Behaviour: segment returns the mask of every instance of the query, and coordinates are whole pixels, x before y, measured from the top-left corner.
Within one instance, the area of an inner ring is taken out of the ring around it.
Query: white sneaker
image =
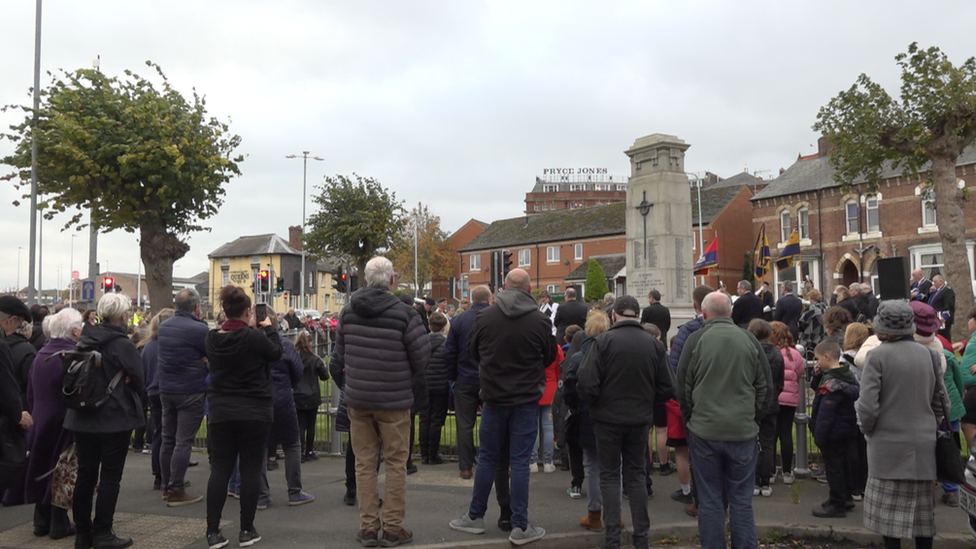
[[[757,487],[754,487],[753,495],[755,496],[759,496],[760,494],[760,487],[756,486]]]
[[[519,546],[524,545],[543,538],[546,532],[544,528],[533,526],[531,524],[526,526],[526,528],[513,528],[508,540],[513,544]]]
[[[466,514],[449,522],[449,527],[454,530],[474,534],[485,534],[485,525],[484,518],[471,519],[467,513]]]
[[[782,480],[785,485],[789,485],[793,484],[795,480],[794,475],[790,472],[785,472],[782,476]]]
[[[536,463],[531,463],[529,466],[529,472],[532,473],[538,473],[539,471],[538,464]]]
[[[763,497],[771,497],[772,493],[772,491],[771,487],[767,485],[760,488],[760,495]]]
[[[557,470],[556,469],[555,465],[552,463],[545,463],[543,469],[545,474],[546,473],[553,473]]]

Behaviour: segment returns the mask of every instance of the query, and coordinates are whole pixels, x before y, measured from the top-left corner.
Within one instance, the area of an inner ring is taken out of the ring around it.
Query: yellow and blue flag
[[[710,268],[718,267],[717,238],[714,238],[699,259],[694,266],[694,275],[707,275]]]
[[[799,263],[801,254],[799,233],[795,228],[786,242],[781,254],[777,259],[776,264],[778,269],[786,269]]]
[[[758,279],[763,279],[770,269],[771,263],[771,256],[768,237],[765,228],[765,223],[760,228],[760,234],[757,240],[756,250],[754,255],[755,259],[755,274]]]

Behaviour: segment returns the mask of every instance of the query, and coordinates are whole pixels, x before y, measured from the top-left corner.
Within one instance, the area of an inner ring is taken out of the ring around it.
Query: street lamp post
[[[699,177],[695,174],[686,173],[686,175],[691,175],[695,178],[689,182],[695,187],[697,191],[698,214],[699,236],[699,253],[700,255],[704,254],[703,233],[703,224],[702,220],[703,218],[701,198],[701,188],[704,182],[704,179]],[[704,274],[700,278],[703,286],[705,282]]]
[[[42,0],[36,0],[35,30],[34,71],[32,129],[31,156],[31,183],[30,218],[28,294],[28,304],[32,306],[35,302],[35,275],[40,269],[36,265],[37,232],[38,226],[37,212],[38,200],[37,194],[38,188],[38,139],[36,133],[39,118],[40,94],[40,67],[41,33]]]
[[[302,221],[301,225],[302,237],[304,239],[306,216],[306,198],[307,176],[307,161],[309,158],[309,151],[303,151],[301,157],[303,160],[303,176]],[[300,306],[303,310],[306,306],[305,299],[306,280],[305,265],[306,253],[304,249],[304,244],[302,244],[301,255],[301,274],[300,281],[301,287],[300,296]],[[286,158],[291,159],[299,158],[299,155],[286,155]],[[324,161],[324,159],[313,155],[311,159],[318,161]]]

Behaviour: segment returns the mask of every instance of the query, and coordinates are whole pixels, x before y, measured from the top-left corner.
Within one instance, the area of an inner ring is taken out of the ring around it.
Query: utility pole
[[[38,125],[38,113],[40,102],[40,66],[41,34],[42,0],[36,0],[35,33],[34,80],[33,91],[33,112],[31,154],[31,188],[29,262],[28,289],[28,306],[36,303],[35,289],[37,234],[38,222],[37,216],[38,166],[38,139],[36,133]]]
[[[303,151],[301,158],[303,159],[303,182],[302,205],[302,221],[301,225],[302,237],[304,240],[306,217],[306,211],[307,163],[309,151]],[[301,255],[301,273],[300,282],[301,286],[300,293],[300,308],[305,309],[306,305],[305,301],[306,277],[305,269],[306,253],[304,249],[304,244],[302,244]],[[285,155],[289,159],[299,158],[299,155]],[[312,159],[318,161],[324,161],[324,159],[313,155]]]

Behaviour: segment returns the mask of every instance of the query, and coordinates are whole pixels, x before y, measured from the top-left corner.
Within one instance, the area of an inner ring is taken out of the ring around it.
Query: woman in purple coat
[[[55,540],[73,535],[75,531],[69,520],[67,510],[52,506],[52,488],[53,474],[49,474],[55,466],[61,453],[73,442],[73,434],[62,427],[66,413],[61,394],[62,360],[54,354],[67,350],[73,350],[82,332],[83,322],[81,314],[75,309],[67,308],[46,320],[50,331],[50,337],[38,353],[32,365],[27,389],[29,406],[35,423],[28,431],[28,445],[30,452],[22,487],[8,490],[4,503],[35,503],[33,524],[35,537],[48,535]]]

